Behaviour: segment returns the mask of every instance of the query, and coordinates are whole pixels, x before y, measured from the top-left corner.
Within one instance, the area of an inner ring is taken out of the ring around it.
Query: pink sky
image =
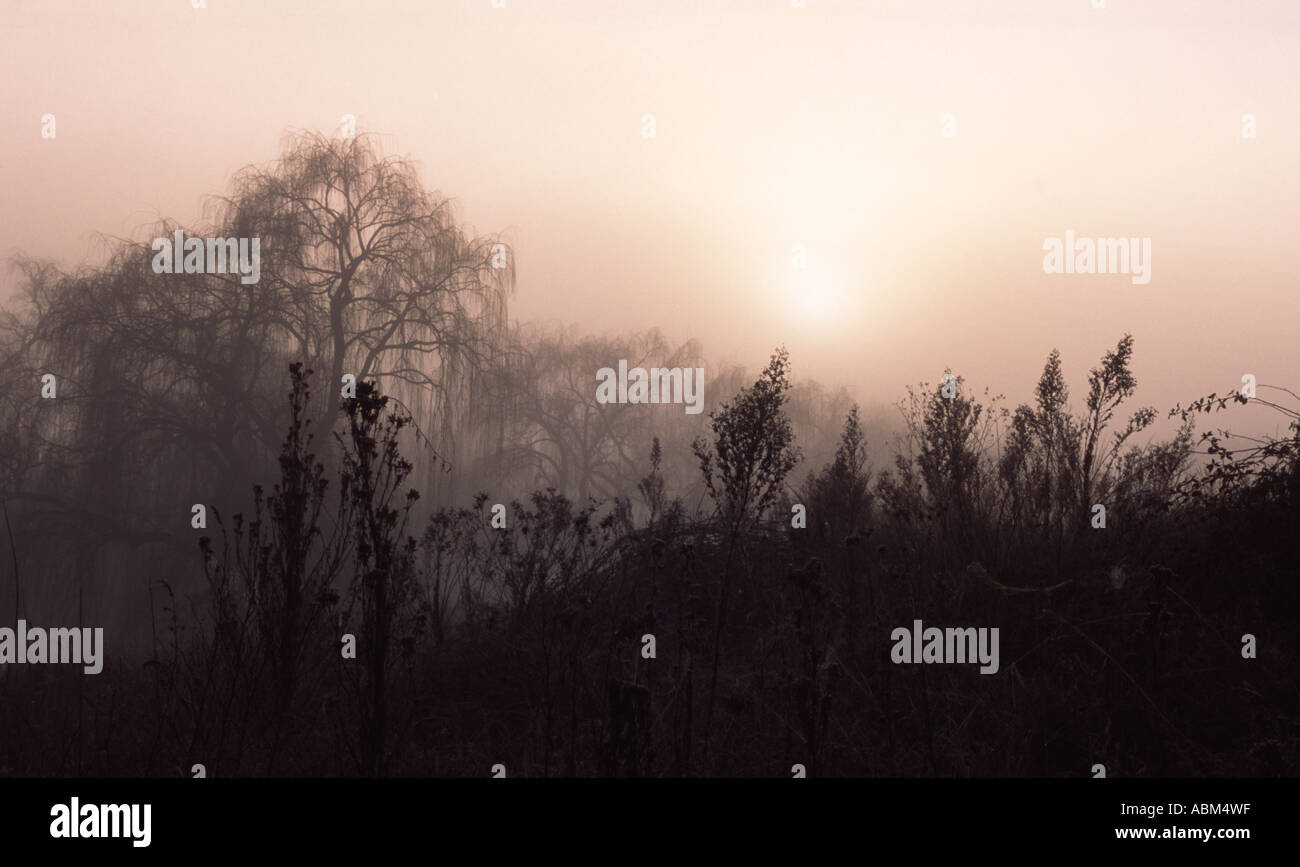
[[[463,218],[482,231],[505,232],[517,249],[516,319],[576,322],[592,333],[661,327],[672,339],[701,338],[710,357],[758,367],[779,342],[790,348],[796,375],[849,386],[864,401],[896,401],[909,381],[936,380],[947,366],[1017,402],[1028,398],[1048,350],[1059,346],[1077,407],[1088,367],[1127,330],[1135,334],[1138,401],[1158,408],[1237,385],[1243,373],[1300,391],[1297,279],[1300,147],[1300,3],[1141,2],[1074,0],[839,2],[812,0],[800,11],[785,0],[510,0],[502,11],[486,0],[307,2],[153,0],[117,3],[10,0],[3,11],[0,256],[24,252],[72,266],[98,261],[95,232],[140,237],[157,216],[195,221],[205,194],[222,192],[234,169],[274,158],[289,128],[334,129],[345,112],[421,164],[426,183],[461,201]],[[1152,238],[1152,281],[1143,286],[1116,275],[1045,275],[1042,242],[1069,229],[1080,235]],[[790,268],[792,244],[807,246],[808,270]],[[57,139],[41,139],[41,115],[57,116]],[[657,138],[641,137],[643,114],[656,115]],[[1242,115],[1256,116],[1257,138],[1242,138]],[[941,117],[952,114],[957,134],[941,136]]]

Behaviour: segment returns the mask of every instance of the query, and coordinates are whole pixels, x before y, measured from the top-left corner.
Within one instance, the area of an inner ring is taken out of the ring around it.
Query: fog
[[[1288,2],[561,0],[10,2],[1,11],[0,167],[0,732],[0,775],[224,776],[577,776],[1077,776],[1107,765],[1128,776],[1265,775],[1296,772],[1296,524],[1300,517],[1300,354],[1296,350],[1300,5]]]
[[[502,232],[518,254],[511,319],[576,324],[589,333],[623,333],[657,326],[673,340],[700,339],[711,362],[761,366],[774,345],[789,347],[796,377],[845,386],[863,403],[891,404],[909,382],[933,381],[948,367],[1016,402],[1028,399],[1046,354],[1058,346],[1076,390],[1099,355],[1127,330],[1135,336],[1139,401],[1164,410],[1197,395],[1236,387],[1245,371],[1282,386],[1300,380],[1293,229],[1300,221],[1296,181],[1295,45],[1300,13],[1292,2],[1256,3],[1246,12],[1222,2],[1113,2],[905,3],[665,2],[449,2],[264,3],[160,1],[117,4],[52,2],[9,4],[0,109],[9,120],[0,161],[0,253],[47,257],[67,267],[103,257],[96,233],[133,237],[160,215],[191,221],[241,166],[273,160],[288,129],[334,130],[345,113],[384,138],[385,150],[418,160],[426,184],[458,200],[464,220],[482,232]],[[1153,249],[1151,283],[1135,286],[1125,276],[1044,274],[1042,241],[1071,229],[1082,235],[1150,237]],[[41,139],[40,117],[57,116],[57,139]],[[793,245],[806,247],[806,270],[791,269]],[[1257,117],[1257,138],[1242,138],[1243,114]],[[642,137],[644,114],[655,115],[655,138]],[[955,135],[942,136],[943,115],[955,120]]]

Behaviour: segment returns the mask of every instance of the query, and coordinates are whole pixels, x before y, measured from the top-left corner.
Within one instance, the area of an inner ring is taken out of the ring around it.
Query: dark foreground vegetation
[[[685,365],[698,349],[530,337],[505,326],[503,273],[489,265],[494,241],[465,235],[411,174],[362,146],[306,137],[278,168],[244,173],[211,232],[264,237],[263,282],[251,287],[217,275],[153,275],[146,245],[125,244],[106,269],[72,276],[25,262],[29,304],[7,316],[4,457],[4,624],[94,625],[104,599],[126,600],[135,616],[114,621],[104,673],[87,677],[75,666],[0,667],[0,774],[168,776],[342,775],[507,776],[789,776],[797,763],[811,776],[1090,776],[1244,776],[1300,774],[1297,683],[1300,556],[1300,400],[1280,389],[1205,398],[1169,414],[1183,424],[1168,441],[1136,444],[1157,414],[1125,407],[1135,390],[1128,336],[1100,359],[1076,407],[1054,352],[1040,375],[1034,403],[1011,412],[967,391],[964,380],[908,391],[905,432],[892,462],[873,465],[858,408],[841,407],[838,444],[816,459],[801,452],[788,358],[779,350],[755,381],[709,380],[724,396],[692,439],[679,410],[594,404],[595,370],[621,357]],[[1000,666],[894,664],[890,633],[919,619],[927,625],[1000,629]],[[1249,443],[1192,427],[1251,403],[1277,413],[1288,433]],[[35,385],[46,371],[59,375],[60,397],[42,400]],[[206,526],[190,527],[191,504],[207,504]]]

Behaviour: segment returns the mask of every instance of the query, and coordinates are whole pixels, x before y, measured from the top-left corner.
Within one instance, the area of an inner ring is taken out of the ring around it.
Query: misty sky
[[[906,383],[937,380],[946,366],[1016,402],[1028,399],[1048,350],[1060,347],[1077,409],[1089,366],[1127,330],[1136,336],[1137,401],[1159,408],[1238,385],[1243,373],[1300,391],[1296,231],[1300,226],[1300,3],[1139,0],[1015,0],[1011,2],[814,0],[798,11],[786,0],[511,0],[503,11],[486,0],[324,2],[250,0],[82,2],[6,0],[2,5],[0,184],[0,255],[51,258],[68,268],[101,260],[95,233],[141,237],[159,216],[197,221],[204,195],[223,192],[236,168],[273,159],[290,128],[335,130],[342,114],[356,114],[362,130],[384,134],[385,150],[417,159],[427,184],[458,200],[463,218],[482,232],[503,232],[518,252],[514,319],[579,323],[588,333],[662,328],[672,341],[700,337],[710,359],[760,367],[775,344],[789,347],[797,376],[848,386],[865,402],[898,400]],[[1045,275],[1042,242],[1069,229],[1080,235],[1152,238],[1151,282],[1137,286],[1125,275]],[[41,139],[41,115],[57,116],[57,139]],[[807,246],[808,269],[791,268],[793,244]],[[1256,116],[1257,138],[1242,138],[1243,114]],[[656,138],[642,138],[643,114],[655,114]],[[942,116],[951,114],[956,135],[942,136]],[[4,294],[15,289],[16,273],[4,272]]]

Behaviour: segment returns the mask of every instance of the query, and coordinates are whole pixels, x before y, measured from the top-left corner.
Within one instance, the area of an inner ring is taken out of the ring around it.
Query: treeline
[[[164,577],[188,593],[202,586],[192,564],[191,510],[197,503],[226,516],[245,509],[249,486],[275,472],[281,433],[288,422],[283,395],[287,365],[299,361],[317,372],[312,411],[318,418],[337,418],[345,381],[378,383],[411,417],[401,443],[423,498],[415,513],[423,521],[434,507],[466,502],[482,489],[506,500],[551,488],[582,503],[634,495],[654,436],[664,443],[663,474],[689,498],[701,498],[688,447],[705,422],[675,406],[600,405],[595,398],[596,371],[626,358],[632,366],[705,366],[712,405],[740,386],[744,372],[707,366],[698,342],[671,345],[657,330],[608,339],[509,323],[507,304],[515,283],[515,255],[503,238],[476,234],[458,221],[450,198],[425,188],[413,162],[381,153],[373,137],[333,138],[309,133],[290,136],[277,163],[239,170],[228,194],[209,200],[204,225],[184,226],[165,219],[144,239],[114,239],[105,265],[68,274],[50,263],[18,259],[19,292],[0,316],[0,354],[10,374],[0,389],[0,490],[12,534],[22,542],[11,554],[13,594],[1,594],[14,617],[86,612],[122,637],[119,652],[140,655],[149,594]],[[178,229],[191,238],[260,238],[258,282],[233,273],[155,273],[153,237],[171,240]],[[830,450],[849,396],[808,383],[799,387],[790,412],[814,455]]]
[[[800,454],[785,408],[791,390],[785,353],[710,416],[711,431],[691,444],[710,504],[693,510],[663,483],[661,444],[653,443],[638,491],[646,518],[636,520],[629,500],[581,506],[553,490],[502,505],[481,494],[470,506],[438,509],[425,523],[412,522],[411,464],[399,446],[410,414],[366,381],[342,405],[332,447],[317,443],[309,369],[290,366],[289,421],[270,488],[254,487],[247,507],[198,541],[208,594],[182,601],[163,580],[148,662],[114,665],[95,678],[23,666],[3,683],[5,741],[0,766],[16,774],[485,775],[498,764],[510,775],[787,775],[795,766],[812,775],[1079,775],[1242,775],[1295,773],[1297,739],[1294,686],[1297,553],[1288,531],[1300,515],[1300,433],[1233,454],[1211,433],[1207,469],[1181,473],[1193,445],[1188,425],[1169,443],[1119,450],[1136,425],[1107,426],[1132,384],[1127,337],[1093,371],[1084,412],[1071,415],[1054,353],[1041,376],[1036,407],[1019,407],[1007,432],[990,449],[987,404],[956,389],[913,392],[911,449],[873,479],[856,407],[846,415],[836,455],[798,486],[787,483]],[[913,622],[1001,629],[1001,662],[993,678],[966,667],[892,664],[890,633]],[[1189,419],[1246,398],[1233,394],[1176,411]]]
[[[514,255],[456,225],[446,198],[424,190],[410,164],[379,155],[366,139],[293,138],[280,164],[242,171],[205,234],[262,237],[261,281],[220,274],[155,275],[148,243],[124,243],[107,267],[74,275],[25,261],[26,305],[5,314],[3,496],[13,617],[79,624],[112,601],[124,614],[105,628],[109,664],[94,678],[52,666],[5,666],[0,677],[0,774],[57,775],[305,775],[511,775],[789,776],[797,764],[810,775],[1092,775],[1100,764],[1110,776],[1295,774],[1300,730],[1294,677],[1300,504],[1300,414],[1284,389],[1204,398],[1170,413],[1183,424],[1169,441],[1138,443],[1158,414],[1128,405],[1136,390],[1128,335],[1100,358],[1076,407],[1054,351],[1048,356],[1031,404],[1010,410],[955,375],[908,390],[896,453],[844,395],[793,384],[783,349],[753,381],[734,370],[710,373],[707,418],[663,407],[596,404],[594,371],[626,358],[631,366],[699,367],[698,345],[671,346],[656,332],[620,340],[531,333],[506,322]],[[969,666],[891,663],[891,631],[920,619],[928,625],[1000,629],[1001,665],[992,677]],[[1290,434],[1237,447],[1224,430],[1195,435],[1193,421],[1250,400],[1288,420]]]

